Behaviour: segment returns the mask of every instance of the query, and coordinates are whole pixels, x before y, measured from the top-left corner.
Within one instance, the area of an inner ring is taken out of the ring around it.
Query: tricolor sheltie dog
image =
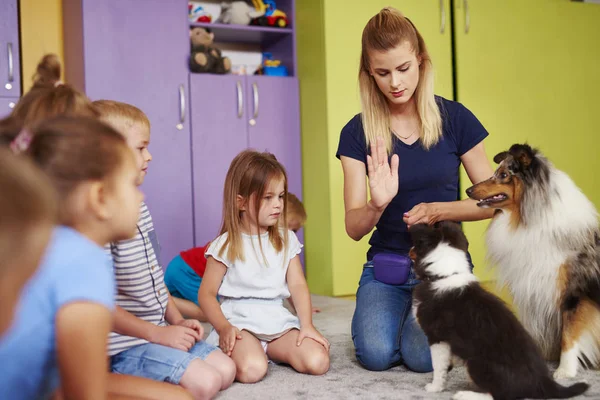
[[[599,234],[596,208],[565,173],[557,169],[536,150],[527,145],[514,144],[510,149],[495,156],[494,161],[500,165],[491,178],[467,189],[468,196],[479,201],[478,206],[493,208],[497,210],[488,228],[486,240],[489,260],[497,267],[498,284],[507,287],[511,293],[521,321],[541,349],[545,357],[550,360],[561,359],[554,378],[575,377],[580,361],[590,367],[598,367],[600,360],[600,293]]]
[[[430,345],[433,367],[433,381],[425,387],[428,392],[438,392],[444,390],[446,376],[453,363],[453,357],[465,362],[468,374],[481,392],[463,391],[456,393],[452,399],[469,400],[482,399],[507,400],[527,398],[539,399],[546,398],[567,398],[582,394],[589,386],[584,383],[577,383],[569,387],[562,386],[554,381],[542,354],[534,341],[515,316],[499,298],[483,289],[472,272],[467,257],[468,242],[459,225],[452,222],[442,222],[434,226],[419,224],[410,228],[413,244],[410,254],[414,261],[415,274],[422,282],[414,288],[413,305],[416,318],[427,337]]]

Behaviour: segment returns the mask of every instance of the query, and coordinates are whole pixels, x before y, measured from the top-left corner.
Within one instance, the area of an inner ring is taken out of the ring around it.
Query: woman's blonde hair
[[[283,211],[287,209],[287,196],[288,192],[286,171],[273,154],[265,152],[261,153],[251,150],[245,150],[236,156],[232,162],[227,173],[224,188],[223,211],[223,220],[220,234],[228,233],[227,239],[217,254],[221,257],[227,248],[227,258],[231,261],[239,260],[244,261],[246,257],[243,253],[242,236],[242,214],[238,202],[238,195],[242,198],[248,208],[251,204],[250,200],[254,195],[254,212],[256,226],[259,222],[258,217],[263,197],[270,181],[274,179],[283,179],[284,184]],[[287,251],[288,238],[286,213],[282,212],[280,219],[276,225],[268,227],[269,240],[277,251]],[[258,240],[261,253],[266,264],[268,265],[263,249],[260,234]]]
[[[420,79],[414,95],[416,104],[416,109],[420,124],[420,138],[425,149],[429,149],[437,143],[442,135],[442,125],[440,111],[435,101],[433,80],[434,74],[432,63],[423,38],[411,21],[399,11],[390,7],[386,7],[369,20],[363,31],[361,57],[359,73],[359,82],[362,110],[362,123],[368,145],[375,142],[378,136],[383,137],[389,154],[393,150],[393,138],[390,125],[390,116],[389,107],[385,95],[380,91],[370,71],[369,52],[376,51],[383,52],[388,51],[407,41],[420,61],[419,70]]]

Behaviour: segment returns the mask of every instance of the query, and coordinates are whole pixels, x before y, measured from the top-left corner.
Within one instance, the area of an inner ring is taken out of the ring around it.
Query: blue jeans
[[[352,322],[352,335],[357,359],[367,370],[382,371],[397,365],[403,364],[413,372],[429,372],[433,370],[430,351],[427,337],[419,326],[412,312],[412,290],[420,281],[416,279],[412,268],[406,283],[402,285],[390,285],[375,280],[372,266],[369,261],[364,267],[356,297],[356,307]]]
[[[142,344],[126,350],[111,357],[111,370],[116,373],[136,376],[163,382],[178,384],[189,365],[193,360],[197,358],[204,361],[212,352],[217,350],[216,346],[211,345],[204,341],[199,341],[187,352],[173,348],[153,343]]]

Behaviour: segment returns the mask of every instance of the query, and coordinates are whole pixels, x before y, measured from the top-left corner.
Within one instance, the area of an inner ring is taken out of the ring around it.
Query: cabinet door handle
[[[237,96],[238,118],[242,118],[243,114],[243,97],[242,86],[240,81],[236,81],[237,92]]]
[[[179,124],[177,124],[177,129],[182,130],[183,128],[183,124],[185,121],[185,111],[186,106],[185,95],[185,88],[183,84],[182,83],[179,87],[180,113]]]
[[[7,45],[8,59],[8,82],[13,82],[14,80],[14,71],[13,52],[12,43],[8,43]]]
[[[253,118],[255,119],[258,117],[259,111],[259,96],[257,83],[253,83],[252,86],[253,90],[254,110]]]
[[[468,5],[468,0],[463,0],[464,9],[465,15],[465,33],[468,34],[470,29],[470,15]]]
[[[444,2],[446,0],[439,0],[440,16],[440,32],[442,35],[445,31],[446,19],[446,12]]]

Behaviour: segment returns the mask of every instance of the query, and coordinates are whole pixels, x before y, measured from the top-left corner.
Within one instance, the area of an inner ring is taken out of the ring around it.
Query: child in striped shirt
[[[137,227],[137,234],[131,239],[110,244],[117,286],[115,321],[114,329],[109,338],[109,352],[113,372],[144,377],[181,385],[197,399],[212,398],[221,390],[230,386],[235,376],[235,364],[217,348],[203,341],[203,329],[198,320],[184,319],[166,288],[162,270],[158,260],[158,240],[148,208],[143,202]],[[152,157],[148,149],[150,138],[150,124],[146,115],[134,106],[114,101],[102,100],[94,102],[101,114],[101,118],[123,134],[136,155],[139,171],[138,185],[142,184]]]

